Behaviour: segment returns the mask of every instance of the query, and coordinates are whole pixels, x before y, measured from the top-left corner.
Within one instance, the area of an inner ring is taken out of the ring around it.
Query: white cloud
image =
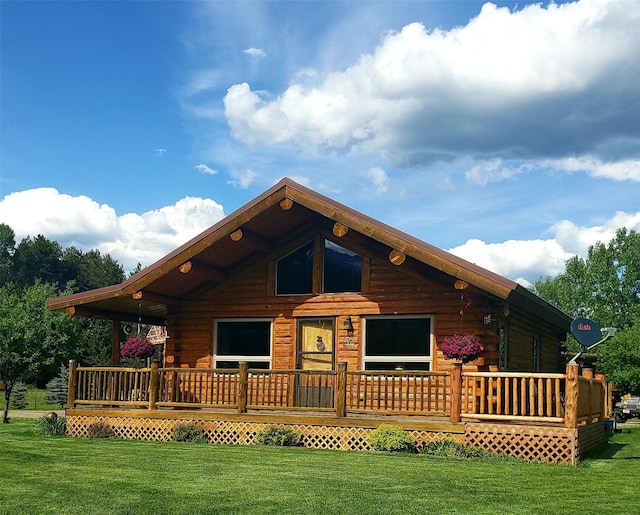
[[[103,253],[108,253],[130,271],[139,262],[146,266],[157,260],[209,227],[224,217],[223,207],[213,200],[194,197],[183,198],[173,205],[140,214],[130,213],[118,216],[113,208],[105,204],[101,205],[86,196],[75,197],[59,193],[55,188],[39,188],[9,194],[0,201],[0,220],[14,230],[17,242],[28,236],[34,237],[40,234],[64,247],[75,246],[84,251],[96,249]]]
[[[531,169],[532,165],[527,163],[519,165],[511,166],[500,158],[496,158],[483,161],[469,169],[465,174],[466,179],[470,182],[482,185],[492,182],[498,182],[507,179]]]
[[[195,169],[199,171],[204,174],[213,175],[217,174],[218,170],[210,168],[210,167],[202,163],[195,166]]]
[[[244,53],[252,57],[255,57],[262,58],[266,57],[266,53],[263,49],[259,48],[252,47],[244,50],[243,53]]]
[[[588,156],[578,158],[572,157],[561,159],[544,161],[544,165],[553,168],[570,172],[585,172],[594,177],[606,178],[621,181],[625,180],[640,181],[640,159],[626,159],[611,163],[604,163],[599,158]]]
[[[210,69],[204,69],[195,71],[191,74],[188,81],[183,85],[181,93],[187,97],[195,96],[201,93],[209,91],[216,88],[223,79],[223,78],[218,70]]]
[[[167,151],[166,149],[162,148],[157,148],[154,150],[156,157],[164,157],[164,156]]]
[[[231,172],[231,177],[233,177],[226,182],[240,189],[247,189],[251,184],[257,177],[257,173],[249,169],[244,170]]]
[[[368,170],[365,175],[369,183],[371,183],[377,193],[383,193],[387,192],[389,183],[389,178],[385,170],[379,167],[375,167]]]
[[[613,239],[617,230],[622,227],[640,232],[640,212],[632,213],[617,212],[612,218],[608,220],[602,225],[588,227],[575,225],[572,221],[567,220],[563,220],[554,224],[549,230],[554,235],[554,239],[564,248],[573,253],[586,258],[588,247],[598,242],[607,243]]]
[[[488,243],[472,238],[462,245],[452,248],[449,252],[503,276],[514,278],[526,286],[541,277],[554,276],[563,271],[566,260],[576,255],[586,259],[589,247],[599,242],[607,243],[614,238],[617,229],[624,227],[630,230],[640,231],[640,212],[634,213],[619,212],[602,226],[579,227],[569,220],[560,221],[548,229],[555,237],[545,240],[511,240],[499,243]]]
[[[449,250],[452,253],[477,265],[506,277],[521,278],[532,281],[541,276],[549,275],[554,276],[563,271],[565,261],[573,255],[566,251],[554,240],[511,240],[500,243],[488,243],[472,238],[465,243]]]
[[[234,137],[250,145],[291,143],[314,150],[343,152],[355,149],[382,154],[397,166],[425,165],[466,155],[485,160],[499,155],[505,160],[551,159],[565,152],[569,140],[577,157],[597,150],[611,165],[594,167],[592,172],[636,180],[638,171],[634,160],[640,140],[634,120],[640,118],[640,91],[637,86],[640,45],[640,3],[611,0],[583,0],[564,4],[533,4],[516,11],[486,3],[479,14],[466,25],[448,30],[429,30],[419,23],[408,24],[398,32],[390,32],[372,53],[366,54],[346,70],[330,73],[309,86],[294,82],[276,98],[253,90],[247,82],[231,85],[224,99],[225,113]],[[496,170],[474,170],[469,178],[480,182],[500,180],[520,170],[503,167]]]

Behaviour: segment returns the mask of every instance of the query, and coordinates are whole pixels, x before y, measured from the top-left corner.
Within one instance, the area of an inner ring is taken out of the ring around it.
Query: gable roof
[[[372,255],[397,263],[403,263],[419,272],[427,269],[445,280],[462,280],[501,299],[544,318],[564,330],[569,330],[571,318],[517,283],[391,227],[284,177],[276,185],[161,259],[119,284],[50,300],[47,304],[50,309],[78,315],[117,320],[141,320],[163,326],[169,306],[197,296],[204,284],[207,289],[221,283],[248,263],[275,252],[282,246],[319,227],[340,237],[347,234],[351,244],[365,248]]]

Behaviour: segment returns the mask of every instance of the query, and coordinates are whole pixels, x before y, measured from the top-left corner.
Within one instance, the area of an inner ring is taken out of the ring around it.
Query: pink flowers
[[[121,350],[121,358],[137,358],[142,359],[150,357],[155,353],[155,346],[148,340],[146,338],[130,337],[124,344]]]
[[[455,359],[460,360],[464,363],[475,360],[480,354],[482,350],[482,347],[478,338],[476,335],[469,333],[462,335],[455,333],[452,335],[445,338],[441,345],[441,349],[446,359]]]

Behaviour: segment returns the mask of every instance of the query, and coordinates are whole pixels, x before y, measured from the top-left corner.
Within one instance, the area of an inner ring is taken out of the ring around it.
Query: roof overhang
[[[64,311],[68,314],[163,325],[171,305],[188,302],[205,286],[210,288],[226,280],[249,263],[275,252],[282,246],[318,227],[341,237],[348,232],[353,243],[365,245],[380,257],[397,264],[408,258],[418,264],[426,265],[452,281],[462,280],[498,298],[536,314],[566,331],[572,319],[519,284],[391,227],[286,178],[258,197],[164,257],[120,284],[50,300],[47,305],[51,310]]]

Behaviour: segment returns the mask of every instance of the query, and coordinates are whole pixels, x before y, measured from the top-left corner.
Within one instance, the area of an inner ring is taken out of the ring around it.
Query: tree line
[[[3,420],[8,420],[7,413],[12,390],[18,381],[34,383],[41,387],[59,372],[60,366],[72,359],[89,366],[105,366],[110,364],[111,342],[111,322],[83,318],[69,317],[64,314],[50,311],[46,306],[47,299],[120,283],[125,279],[124,268],[109,255],[103,255],[97,250],[84,252],[74,246],[63,250],[60,244],[41,235],[25,238],[16,245],[14,229],[5,224],[0,224],[0,382],[4,383],[5,411]]]

